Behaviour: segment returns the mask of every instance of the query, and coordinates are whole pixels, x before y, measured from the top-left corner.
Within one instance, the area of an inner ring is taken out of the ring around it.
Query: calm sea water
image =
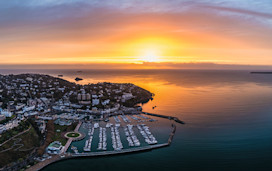
[[[144,105],[144,111],[176,116],[187,123],[184,125],[178,125],[176,133],[173,142],[170,147],[158,149],[152,151],[132,154],[106,157],[76,159],[63,161],[52,165],[44,169],[45,171],[54,170],[127,170],[135,171],[142,170],[272,170],[272,75],[258,75],[250,74],[249,71],[209,71],[187,70],[85,70],[81,73],[78,73],[74,70],[44,70],[42,71],[32,70],[26,72],[37,73],[45,73],[55,76],[59,74],[63,74],[65,79],[73,81],[75,77],[80,77],[84,79],[81,83],[112,82],[131,82],[148,90],[155,93],[154,100]],[[26,71],[20,70],[0,70],[0,74],[15,73],[22,73]],[[156,105],[156,110],[151,108]],[[161,129],[167,129],[162,126]]]

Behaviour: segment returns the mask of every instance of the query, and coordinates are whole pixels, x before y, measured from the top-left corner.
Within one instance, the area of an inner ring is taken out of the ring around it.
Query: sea
[[[157,149],[150,151],[103,157],[99,157],[72,159],[55,163],[43,169],[43,171],[59,171],[63,170],[68,171],[73,170],[82,171],[84,170],[139,171],[200,170],[219,170],[272,170],[272,74],[252,74],[248,71],[203,70],[82,70],[82,73],[75,70],[0,70],[0,74],[38,73],[47,74],[54,76],[63,75],[63,79],[75,82],[76,76],[84,79],[77,84],[83,84],[103,82],[124,83],[132,83],[150,91],[155,94],[154,99],[143,105],[143,111],[160,114],[174,116],[185,122],[185,125],[177,124],[177,129],[171,145],[168,147]],[[168,133],[170,123],[158,120],[156,129],[158,129],[156,136],[160,139],[160,130],[162,138],[165,136],[164,132]]]

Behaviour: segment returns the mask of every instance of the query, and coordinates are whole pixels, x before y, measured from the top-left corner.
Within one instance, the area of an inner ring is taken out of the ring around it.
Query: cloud
[[[205,8],[212,9],[219,11],[224,11],[228,12],[241,14],[253,16],[258,17],[271,19],[272,17],[272,13],[266,13],[255,11],[244,9],[226,7],[218,6],[204,5],[200,5]]]
[[[47,0],[43,1],[27,0],[23,3],[19,0],[10,1],[0,0],[0,60],[4,63],[10,63],[14,61],[25,62],[34,62],[41,61],[45,63],[57,59],[84,58],[91,58],[108,57],[109,61],[113,55],[123,54],[117,57],[128,56],[124,51],[129,41],[136,41],[140,38],[151,36],[156,37],[166,37],[177,42],[178,45],[171,47],[173,51],[176,50],[179,56],[185,55],[192,56],[197,55],[192,51],[198,51],[202,55],[206,55],[199,60],[205,60],[202,58],[222,58],[221,61],[229,61],[233,60],[242,61],[255,61],[259,58],[271,58],[271,48],[272,30],[269,21],[271,14],[266,12],[269,8],[267,0],[255,2],[253,8],[246,3],[251,1],[226,1],[220,0],[215,2],[210,0],[199,0],[195,1],[181,0],[159,0],[141,1],[137,0],[125,1],[121,0],[115,1],[103,1],[99,0],[89,1],[78,0],[60,1]],[[251,16],[251,19],[240,17],[234,17],[229,13]],[[9,56],[15,56],[12,58],[6,58]],[[187,49],[182,49],[183,45]],[[253,53],[256,57],[252,58]],[[208,56],[213,53],[213,56]]]
[[[169,70],[176,69],[187,69],[220,70],[269,70],[267,71],[272,70],[272,66],[268,65],[242,65],[236,64],[238,65],[230,64],[220,64],[208,62],[183,63],[162,63],[146,62],[142,64],[135,64],[119,63],[115,64],[109,63],[101,63],[79,64],[75,63],[73,64],[34,64],[30,65],[26,64],[10,65],[0,65],[0,70],[4,70],[11,69],[9,70],[32,69],[73,69],[77,70],[82,69],[99,69],[97,70],[104,69],[150,69],[171,69]]]

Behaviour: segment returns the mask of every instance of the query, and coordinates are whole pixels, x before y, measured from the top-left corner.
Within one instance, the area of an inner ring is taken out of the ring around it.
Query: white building
[[[92,99],[92,105],[94,106],[99,104],[99,99]]]
[[[96,95],[92,95],[92,98],[98,98],[98,96]]]
[[[108,99],[104,101],[103,100],[102,105],[104,105],[105,107],[105,105],[109,104],[110,100]]]
[[[26,104],[19,104],[17,105],[16,106],[16,110],[18,110],[22,109],[25,105]]]
[[[4,115],[6,117],[11,117],[12,115],[12,113],[10,111],[6,110],[2,110],[1,113],[1,115]]]
[[[26,80],[32,82],[33,80],[33,78],[29,77],[27,77]]]
[[[126,101],[132,98],[133,98],[135,97],[131,94],[133,93],[123,93],[122,97],[122,101]]]
[[[30,107],[26,106],[25,106],[23,111],[26,112],[30,111],[35,109],[35,106],[28,106]]]

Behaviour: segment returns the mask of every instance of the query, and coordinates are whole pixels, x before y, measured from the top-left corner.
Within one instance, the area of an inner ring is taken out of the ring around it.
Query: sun
[[[140,60],[144,62],[158,62],[160,61],[159,56],[157,50],[148,49],[150,50],[145,50],[142,55],[141,54]]]

